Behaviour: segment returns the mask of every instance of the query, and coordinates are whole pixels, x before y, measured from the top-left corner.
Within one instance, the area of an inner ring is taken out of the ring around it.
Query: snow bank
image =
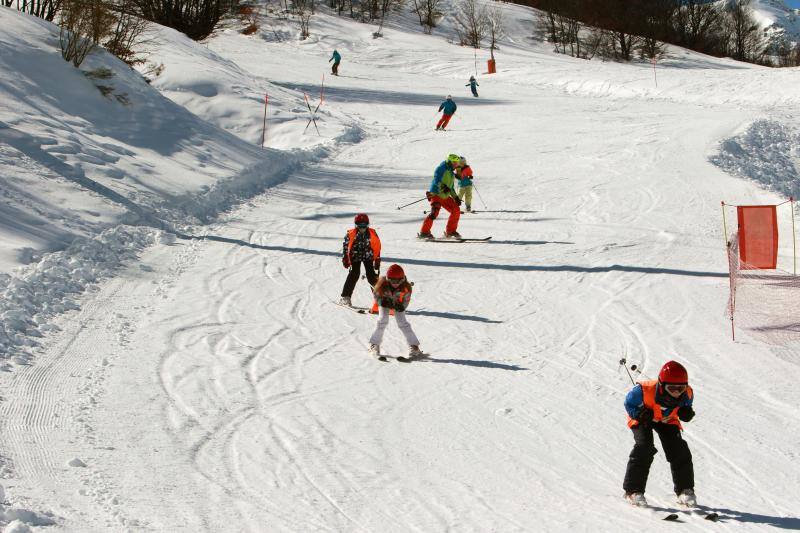
[[[52,327],[47,324],[48,319],[59,313],[78,308],[77,299],[89,286],[110,275],[125,262],[136,258],[140,251],[154,242],[158,233],[155,229],[139,227],[119,226],[104,232],[95,238],[75,240],[66,250],[46,255],[37,264],[21,269],[14,277],[0,273],[0,363],[9,357],[19,364],[26,364],[30,356],[29,349],[37,344],[36,340]],[[7,361],[3,366],[8,367]]]
[[[800,191],[800,129],[772,120],[755,121],[741,134],[721,142],[718,154],[710,158],[713,163],[731,174],[754,180],[783,195],[798,198]]]

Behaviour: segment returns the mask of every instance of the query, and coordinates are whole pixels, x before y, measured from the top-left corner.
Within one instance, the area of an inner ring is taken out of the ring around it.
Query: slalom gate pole
[[[262,150],[264,147],[265,140],[266,124],[267,113],[268,99],[268,95],[269,94],[265,93],[265,100],[264,115],[262,131],[262,137],[261,144]]]
[[[726,204],[723,200],[721,203],[723,221],[724,235],[726,246],[727,250],[728,242],[727,226],[726,219],[725,208]]]
[[[398,206],[397,209],[400,210],[411,205],[413,205],[427,199],[428,198],[424,197],[420,199],[404,205],[402,206]]]
[[[793,197],[790,197],[790,204],[792,224],[793,246],[793,271],[794,275],[797,275],[797,263],[796,244],[795,221],[794,205],[794,201]]]
[[[481,196],[474,183],[473,182],[473,187],[474,189],[481,201],[484,206],[484,209],[488,209],[487,205],[486,205]]]

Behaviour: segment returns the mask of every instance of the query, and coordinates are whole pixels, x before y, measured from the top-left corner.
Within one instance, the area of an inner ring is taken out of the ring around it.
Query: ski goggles
[[[688,385],[686,384],[666,384],[665,389],[669,392],[675,394],[681,394],[687,389]]]
[[[405,282],[405,278],[387,278],[390,284],[392,284],[394,286],[400,285],[404,280]]]
[[[368,223],[360,223],[355,226],[359,229],[367,229],[369,225]]]

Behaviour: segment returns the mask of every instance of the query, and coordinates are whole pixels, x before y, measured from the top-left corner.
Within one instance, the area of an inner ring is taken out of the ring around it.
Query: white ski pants
[[[383,337],[390,318],[390,309],[386,307],[379,307],[379,318],[375,330],[370,339],[370,343],[378,345],[382,343]],[[410,324],[407,320],[404,312],[399,311],[395,311],[395,317],[398,327],[403,334],[409,346],[418,346],[419,342]]]

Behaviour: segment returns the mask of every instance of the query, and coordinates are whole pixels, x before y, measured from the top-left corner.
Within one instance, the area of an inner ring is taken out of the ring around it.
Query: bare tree
[[[309,37],[310,33],[309,27],[311,15],[312,17],[311,5],[310,5],[313,0],[293,0],[293,7],[294,13],[298,18],[300,25],[300,40],[304,40]]]
[[[504,26],[504,17],[501,5],[495,4],[486,10],[487,28],[487,35],[489,40],[490,54],[491,59],[494,60],[494,51],[499,48],[497,44],[499,39],[503,38],[505,29]]]
[[[460,44],[464,45],[468,45],[476,49],[480,48],[482,42],[486,35],[488,23],[485,8],[478,4],[477,0],[461,0],[457,7],[453,16],[455,21],[455,27],[460,39]]]
[[[726,21],[729,34],[732,58],[742,61],[758,61],[763,59],[765,48],[764,40],[761,35],[759,26],[754,17],[751,5],[751,0],[734,0],[725,8]]]
[[[211,34],[225,13],[235,12],[240,0],[125,0],[128,11],[147,20],[176,29],[194,40],[200,40]]]
[[[79,67],[86,57],[93,49],[96,44],[92,37],[97,30],[95,22],[92,18],[93,11],[88,3],[83,0],[67,0],[62,5],[59,22],[60,28],[60,45],[62,57],[67,61],[71,62],[75,67]]]
[[[441,0],[412,0],[414,6],[413,11],[418,15],[420,23],[423,26],[425,33],[430,34],[436,25],[436,21],[441,15],[439,8]]]
[[[685,0],[675,13],[675,26],[677,33],[677,43],[692,49],[708,52],[712,51],[709,42],[714,35],[720,31],[723,14],[721,9],[715,3],[709,3],[703,0]]]
[[[6,7],[10,7],[15,4],[18,11],[26,13],[49,21],[53,21],[61,8],[62,0],[0,0],[0,4]]]

